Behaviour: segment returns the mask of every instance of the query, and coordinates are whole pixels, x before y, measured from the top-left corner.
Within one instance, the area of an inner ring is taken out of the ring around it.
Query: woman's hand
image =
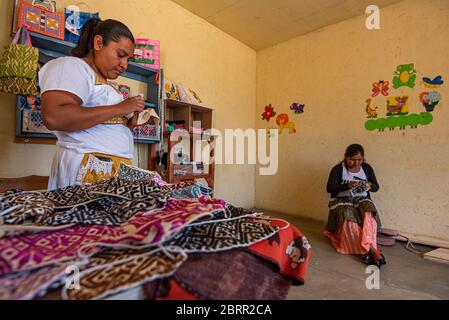
[[[134,96],[136,97],[132,97],[128,98],[121,102],[116,105],[117,111],[119,116],[125,116],[131,113],[139,113],[144,110],[144,99],[140,96]]]
[[[127,123],[127,127],[131,130],[132,130],[137,126],[137,122],[139,113],[138,112],[134,112],[134,116],[129,119]]]
[[[351,180],[348,184],[349,188],[351,189],[355,187],[357,187],[361,185],[360,182],[352,181]]]

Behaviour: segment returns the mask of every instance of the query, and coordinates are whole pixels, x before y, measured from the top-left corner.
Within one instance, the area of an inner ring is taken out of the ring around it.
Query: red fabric
[[[377,224],[371,212],[366,212],[363,227],[360,227],[357,223],[350,221],[344,221],[337,233],[332,233],[326,230],[323,234],[330,239],[336,251],[342,254],[364,254],[368,253],[371,247],[377,250]]]
[[[169,294],[165,297],[157,297],[156,300],[200,300],[200,299],[186,289],[180,286],[176,280],[171,278],[170,283],[170,289]]]
[[[299,285],[304,283],[306,278],[306,273],[311,254],[311,250],[306,239],[299,229],[293,225],[289,225],[288,227],[280,231],[270,238],[252,245],[247,248],[250,252],[256,255],[274,263],[277,265],[281,274],[293,280],[293,284]],[[170,279],[170,290],[168,296],[156,299],[163,300],[198,300],[200,299],[184,288],[180,286],[176,280]],[[285,221],[272,220],[270,224],[285,227]]]
[[[270,238],[249,246],[248,249],[253,253],[275,263],[279,268],[279,272],[285,276],[294,279],[294,284],[303,284],[305,281],[307,268],[312,250],[304,248],[304,240],[307,241],[301,231],[293,225],[289,225],[288,227],[282,230]],[[285,222],[281,221],[273,220],[271,225],[285,226]],[[300,240],[303,244],[303,248],[299,248],[293,244],[296,241]],[[287,250],[289,246],[294,246],[294,251]]]

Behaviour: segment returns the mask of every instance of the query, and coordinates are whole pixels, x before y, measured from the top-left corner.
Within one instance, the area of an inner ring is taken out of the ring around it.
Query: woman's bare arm
[[[41,97],[42,112],[44,125],[50,130],[67,131],[78,131],[90,128],[113,118],[123,116],[133,112],[139,112],[143,110],[144,106],[144,100],[140,97],[135,97],[129,98],[118,104],[109,106],[87,107],[81,106],[82,102],[79,97],[71,93],[64,91],[59,91],[55,90],[45,92]]]

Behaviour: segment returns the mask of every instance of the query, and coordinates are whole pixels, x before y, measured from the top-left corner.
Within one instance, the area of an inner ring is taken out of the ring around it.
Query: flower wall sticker
[[[435,108],[441,100],[441,96],[439,92],[424,92],[420,94],[419,98],[421,102],[425,108],[427,112],[433,112]]]
[[[276,115],[276,111],[275,113],[273,106],[272,108],[272,104],[267,105],[269,106],[265,106],[265,109],[263,113],[262,114],[262,120],[266,120],[267,122],[271,121],[269,120]]]
[[[284,113],[277,116],[276,121],[277,124],[279,128],[279,134],[283,134],[282,133],[284,129],[289,129],[289,133],[296,133],[296,129],[295,124],[294,122],[290,122],[289,119],[288,115]]]

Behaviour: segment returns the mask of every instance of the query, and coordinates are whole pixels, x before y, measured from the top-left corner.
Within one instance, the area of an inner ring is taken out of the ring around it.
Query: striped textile
[[[327,230],[324,231],[324,235],[330,239],[336,251],[342,254],[364,254],[368,253],[371,247],[377,250],[377,224],[371,212],[366,212],[363,224],[363,226],[351,221],[344,221],[337,232],[331,232]]]

